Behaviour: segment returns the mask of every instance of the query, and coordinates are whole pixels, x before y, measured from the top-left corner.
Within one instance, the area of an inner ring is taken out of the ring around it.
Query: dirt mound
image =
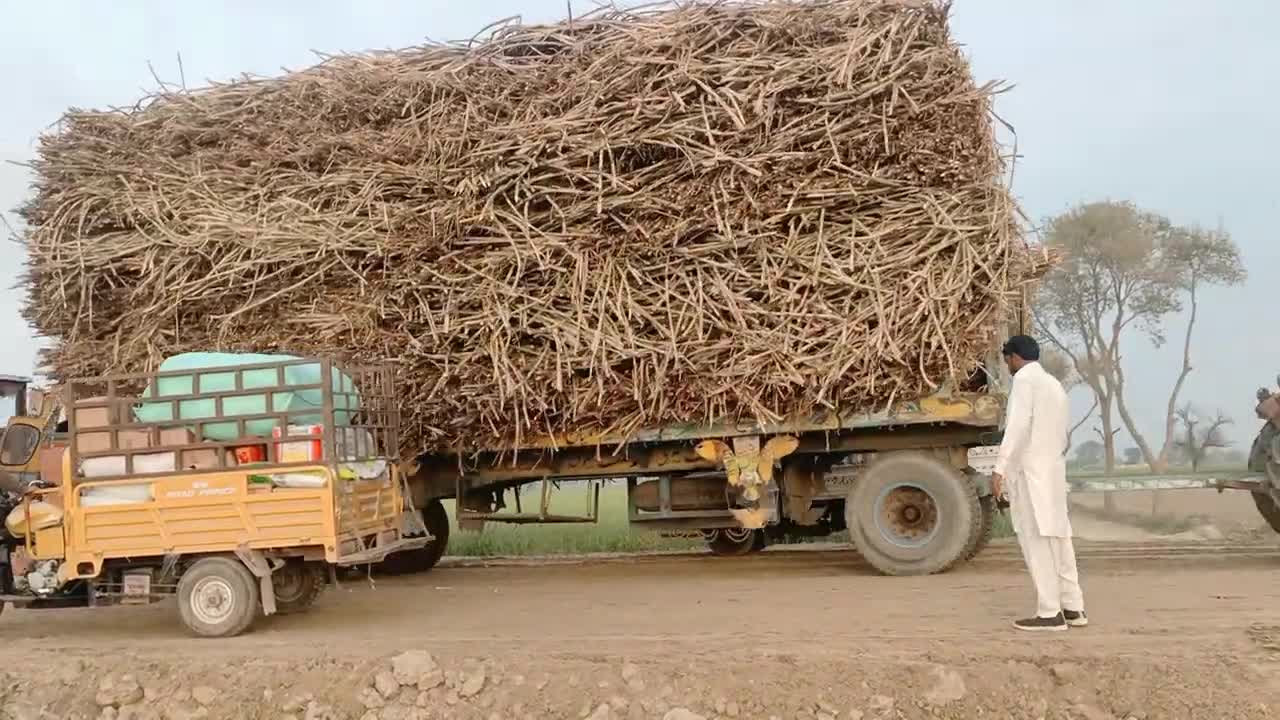
[[[390,720],[567,718],[597,720],[702,720],[742,718],[799,718],[811,720],[857,720],[996,717],[1114,720],[1202,717],[1267,718],[1267,709],[1249,685],[1266,679],[1243,663],[1220,662],[1201,667],[1130,660],[1046,660],[1040,663],[983,657],[964,665],[926,659],[917,663],[844,660],[817,662],[767,650],[754,659],[628,662],[624,659],[568,657],[441,658],[421,649],[369,660],[300,656],[294,663],[237,657],[234,662],[162,662],[125,657],[112,661],[46,658],[8,678],[0,717],[25,720],[53,717],[88,720],[211,720],[255,718],[286,720]]]
[[[705,3],[627,11],[609,10],[550,27],[503,26],[484,42],[331,58],[314,68],[272,79],[247,79],[189,92],[163,92],[130,110],[69,113],[39,147],[34,200],[27,206],[28,320],[54,342],[46,358],[57,376],[152,368],[166,355],[191,350],[281,351],[397,361],[404,387],[407,448],[519,444],[521,435],[589,426],[618,430],[717,417],[767,419],[814,410],[861,407],[919,395],[975,369],[1005,304],[1042,265],[1022,247],[989,114],[993,85],[978,86],[949,32],[945,4],[921,0],[826,0],[808,3]]]

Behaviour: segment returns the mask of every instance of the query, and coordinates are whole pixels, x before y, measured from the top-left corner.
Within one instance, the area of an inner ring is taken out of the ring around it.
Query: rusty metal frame
[[[620,446],[648,443],[665,443],[709,439],[728,439],[741,436],[770,436],[782,434],[841,433],[944,423],[989,429],[998,428],[1003,416],[1004,401],[1001,395],[978,392],[955,392],[947,390],[923,398],[897,402],[879,411],[821,412],[812,415],[789,418],[775,423],[764,423],[718,420],[707,423],[684,423],[620,433],[598,428],[584,428],[567,434],[527,436],[521,443],[521,450],[562,450],[575,447]]]
[[[539,508],[537,513],[524,513],[521,504],[518,485],[494,491],[515,490],[516,513],[480,512],[465,507],[464,503],[458,502],[455,508],[456,518],[460,528],[465,523],[497,522],[515,524],[595,524],[599,518],[600,494],[603,483],[602,478],[582,478],[562,477],[554,478],[543,474],[539,482]],[[550,506],[554,482],[571,482],[574,481],[589,481],[588,514],[582,516],[554,514],[550,512]],[[456,479],[455,498],[465,498],[466,492],[463,488],[463,475],[459,474]]]
[[[631,524],[670,529],[714,529],[739,527],[739,522],[727,507],[723,510],[673,510],[671,483],[674,477],[667,473],[656,477],[653,481],[658,482],[659,505],[657,511],[643,511],[638,508],[634,495],[640,483],[640,477],[627,477],[628,522]]]
[[[391,369],[386,366],[339,366],[327,359],[305,358],[243,365],[200,368],[161,372],[119,374],[70,380],[62,390],[68,422],[69,452],[73,477],[78,475],[82,460],[103,457],[124,457],[126,474],[93,477],[96,482],[175,473],[194,474],[218,472],[237,467],[228,464],[226,454],[235,447],[264,444],[266,451],[264,468],[312,465],[316,462],[280,463],[277,448],[282,443],[322,441],[323,463],[337,469],[338,463],[377,459],[391,461],[398,457],[400,418]],[[277,394],[318,390],[322,400],[320,407],[289,411],[275,409]],[[134,421],[126,409],[139,402],[169,405],[172,419],[153,423]],[[175,470],[158,473],[136,473],[134,461],[137,456],[169,453],[175,456]],[[226,414],[226,399],[263,395],[265,413]],[[201,450],[216,450],[214,467],[185,470],[178,465],[183,453]],[[179,403],[213,399],[214,411],[211,417],[192,419],[180,418]],[[286,378],[287,368],[318,365],[322,379],[319,383],[289,383]],[[192,393],[160,395],[157,381],[167,378],[191,378]],[[204,440],[203,428],[210,425],[234,423],[238,437],[222,441]],[[250,435],[246,428],[250,421],[274,420],[282,430],[279,438]],[[232,390],[200,392],[202,378],[212,375],[234,375]],[[289,427],[295,419],[320,417],[321,434],[290,434]],[[81,410],[106,409],[107,424],[81,428],[76,419]],[[245,388],[245,373],[275,370],[276,384]],[[150,436],[147,448],[121,448],[121,432],[146,432]],[[159,438],[165,430],[188,430],[195,436],[193,443],[163,444]],[[109,445],[105,450],[80,451],[80,437],[91,434],[107,436]],[[372,441],[371,447],[356,433],[353,447],[339,427],[367,430]],[[350,422],[339,426],[336,422],[337,413],[351,413]],[[335,371],[344,382],[340,389],[333,388]],[[82,394],[101,394],[105,388],[105,396],[85,399]],[[142,389],[151,389],[150,397],[140,398]],[[127,395],[133,389],[139,396]]]
[[[611,478],[650,477],[688,472],[721,469],[720,463],[698,456],[695,444],[683,440],[660,443],[637,443],[611,452],[597,446],[520,452],[514,456],[483,452],[466,458],[454,456],[436,456],[421,458],[411,483],[415,502],[422,505],[434,498],[461,497],[458,493],[504,488],[539,482],[544,477]],[[800,435],[795,455],[865,452],[963,447],[983,444],[988,428],[953,423],[831,432],[815,432]]]

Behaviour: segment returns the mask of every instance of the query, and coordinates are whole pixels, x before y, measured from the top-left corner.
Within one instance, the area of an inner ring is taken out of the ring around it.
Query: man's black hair
[[[1039,360],[1040,356],[1040,349],[1037,341],[1030,337],[1025,335],[1018,335],[1010,338],[1004,345],[1002,349],[1002,354],[1007,357],[1012,355],[1016,355],[1028,362],[1034,362]]]

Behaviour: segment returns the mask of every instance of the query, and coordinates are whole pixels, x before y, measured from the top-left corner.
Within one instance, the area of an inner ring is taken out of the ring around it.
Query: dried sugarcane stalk
[[[24,208],[29,322],[53,341],[44,358],[55,377],[154,367],[165,355],[192,350],[278,351],[398,361],[404,398],[406,449],[512,447],[529,435],[591,426],[622,431],[719,417],[767,419],[920,395],[969,372],[984,351],[1001,306],[1041,269],[1024,250],[989,113],[995,85],[975,85],[940,3],[923,0],[814,0],[658,6],[632,12],[609,8],[558,26],[501,25],[484,41],[327,58],[313,68],[275,78],[248,78],[188,92],[165,88],[130,109],[71,112],[39,145],[34,199]]]

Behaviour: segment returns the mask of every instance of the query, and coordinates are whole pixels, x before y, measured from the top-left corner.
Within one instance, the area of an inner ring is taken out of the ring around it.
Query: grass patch
[[[499,523],[487,523],[482,533],[457,531],[454,503],[448,500],[445,504],[454,527],[447,553],[454,556],[482,557],[600,553],[627,553],[651,551],[676,551],[703,548],[705,543],[699,538],[664,537],[655,532],[631,528],[628,523],[626,487],[619,483],[608,483],[601,490],[599,517],[595,524],[518,525]],[[585,486],[578,484],[564,487],[552,493],[551,513],[585,515],[589,513],[589,493]],[[532,491],[522,496],[525,512],[536,512],[538,498],[536,486],[531,486]],[[514,507],[509,507],[506,512],[514,512]]]

